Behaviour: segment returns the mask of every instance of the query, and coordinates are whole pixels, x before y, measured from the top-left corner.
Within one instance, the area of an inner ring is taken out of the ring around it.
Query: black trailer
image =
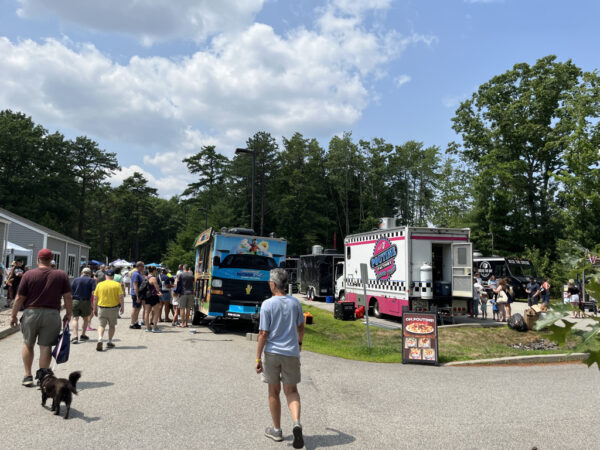
[[[313,254],[300,256],[299,271],[300,276],[299,285],[299,292],[303,293],[311,300],[322,299],[328,296],[334,296],[335,290],[335,279],[334,274],[336,263],[344,261],[344,255],[339,253],[335,250],[326,250],[322,252],[318,249],[313,248]]]

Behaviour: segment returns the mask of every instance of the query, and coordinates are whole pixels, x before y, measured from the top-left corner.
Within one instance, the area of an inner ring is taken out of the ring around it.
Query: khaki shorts
[[[278,384],[281,382],[286,385],[295,385],[301,382],[301,374],[300,369],[301,365],[299,357],[286,356],[278,354],[264,352],[262,364],[263,368],[262,378],[263,382],[270,384]]]
[[[98,316],[101,327],[106,328],[107,322],[111,326],[116,326],[118,317],[119,307],[108,308],[104,307],[99,307]]]
[[[20,322],[20,327],[24,338],[24,342],[29,346],[34,346],[36,339],[39,346],[52,346],[56,344],[62,327],[59,311],[55,309],[38,308],[40,309],[26,309],[23,313]]]
[[[194,305],[194,298],[193,294],[186,294],[184,295],[180,295],[179,299],[178,300],[179,307],[183,309],[188,308],[192,308]]]
[[[72,314],[73,317],[86,317],[90,316],[92,312],[91,301],[89,300],[73,299]]]

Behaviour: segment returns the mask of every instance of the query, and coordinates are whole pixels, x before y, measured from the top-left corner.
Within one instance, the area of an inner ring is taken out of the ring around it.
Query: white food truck
[[[473,278],[472,245],[469,241],[470,231],[467,227],[459,229],[412,227],[405,226],[371,231],[347,236],[344,241],[345,260],[343,289],[338,283],[339,292],[338,297],[355,303],[356,307],[368,305],[377,318],[383,314],[401,317],[405,306],[412,311],[426,311],[437,310],[448,315],[463,315],[468,313],[468,304],[473,296]],[[360,273],[360,263],[368,264],[368,280],[365,299]]]

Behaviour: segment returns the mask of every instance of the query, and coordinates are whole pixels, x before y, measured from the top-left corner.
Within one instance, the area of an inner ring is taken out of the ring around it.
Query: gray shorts
[[[90,316],[92,312],[91,301],[89,300],[73,299],[72,316],[75,317],[86,317]]]
[[[38,345],[43,346],[52,346],[56,344],[62,327],[59,311],[55,309],[38,308],[40,309],[26,309],[23,313],[20,322],[20,327],[24,338],[24,342],[29,346],[33,346],[37,340]]]
[[[286,356],[278,354],[264,352],[262,363],[263,369],[262,378],[263,382],[270,384],[279,384],[280,382],[286,385],[295,385],[301,382],[301,373],[300,369],[301,365],[299,357]]]
[[[194,305],[194,298],[193,294],[187,294],[183,295],[180,295],[178,301],[179,307],[184,309],[187,308],[192,308]]]
[[[119,307],[108,308],[104,307],[98,307],[98,316],[100,324],[104,329],[108,323],[111,326],[116,326],[118,317]]]

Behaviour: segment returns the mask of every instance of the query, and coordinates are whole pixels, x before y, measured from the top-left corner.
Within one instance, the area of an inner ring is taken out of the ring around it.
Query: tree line
[[[268,131],[259,131],[247,139],[246,148],[255,153],[255,224],[250,224],[252,156],[244,152],[228,158],[210,145],[183,160],[195,178],[181,194],[170,199],[161,199],[141,174],[136,173],[114,188],[106,181],[119,168],[116,154],[100,149],[97,143],[83,136],[67,141],[58,131],[52,134],[20,112],[0,111],[0,204],[11,211],[92,245],[91,255],[97,259],[120,257],[173,264],[193,261],[193,239],[206,227],[252,226],[261,236],[273,232],[288,239],[288,255],[308,253],[313,243],[341,250],[346,235],[375,228],[381,217],[396,217],[399,224],[418,226],[470,227],[474,246],[485,254],[531,256],[542,274],[563,278],[568,275],[564,265],[584,249],[594,249],[600,239],[599,205],[600,90],[598,72],[585,72],[570,61],[562,62],[549,55],[532,64],[520,63],[485,83],[459,106],[451,123],[459,138],[444,149],[416,141],[392,143],[383,139],[355,140],[350,132],[333,137],[325,148],[314,138],[295,133],[278,141]]]

